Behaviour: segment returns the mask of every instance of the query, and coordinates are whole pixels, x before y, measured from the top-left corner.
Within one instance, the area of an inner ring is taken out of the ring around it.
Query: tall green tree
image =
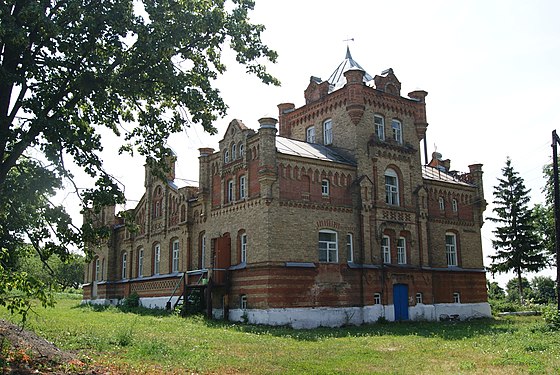
[[[260,41],[264,26],[249,22],[249,13],[254,7],[254,0],[6,0],[0,2],[0,245],[3,257],[0,277],[25,280],[25,276],[16,274],[9,264],[10,256],[22,242],[29,241],[44,262],[54,253],[66,261],[69,247],[84,249],[84,241],[95,241],[99,233],[89,221],[77,229],[62,208],[52,204],[50,198],[64,178],[73,179],[66,165],[75,164],[95,180],[92,188],[78,191],[84,206],[98,213],[102,206],[123,203],[124,196],[116,180],[104,169],[99,154],[103,147],[100,130],[103,126],[122,138],[120,152],[138,153],[155,171],[165,169],[164,158],[170,154],[167,144],[168,137],[192,125],[200,125],[208,132],[215,133],[214,120],[225,115],[227,107],[214,83],[226,69],[221,53],[230,50],[237,61],[266,84],[280,84],[267,70],[265,64],[276,60],[277,54]],[[0,304],[12,303],[5,296],[0,289]]]
[[[495,217],[488,218],[497,224],[494,232],[495,238],[492,242],[493,246],[496,251],[495,255],[490,256],[492,263],[488,269],[493,273],[514,272],[518,280],[518,284],[520,303],[523,303],[523,289],[522,276],[525,271],[536,272],[547,266],[547,258],[542,248],[542,243],[535,229],[533,213],[528,207],[530,190],[526,188],[523,180],[512,167],[510,158],[506,158],[506,165],[502,170],[502,178],[498,178],[498,184],[494,188],[494,211]]]
[[[535,205],[533,209],[533,215],[535,219],[535,224],[547,253],[551,259],[551,263],[555,264],[556,255],[555,242],[555,230],[554,207],[553,166],[551,162],[543,167],[543,174],[545,178],[545,184],[542,189],[545,199],[544,203]]]

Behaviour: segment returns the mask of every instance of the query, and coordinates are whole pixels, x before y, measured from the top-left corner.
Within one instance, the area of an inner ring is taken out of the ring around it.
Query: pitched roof
[[[345,58],[331,75],[328,80],[329,84],[329,93],[337,90],[343,87],[346,83],[346,79],[344,76],[345,72],[351,69],[357,69],[361,70],[365,72],[364,77],[364,82],[368,82],[372,80],[372,76],[365,71],[352,57],[348,46]]]
[[[451,183],[460,185],[465,186],[475,186],[472,184],[464,181],[461,177],[461,175],[450,174],[444,171],[439,168],[433,167],[426,165],[424,165],[422,169],[422,177],[425,179],[431,180]]]
[[[297,156],[319,160],[355,165],[357,163],[348,157],[344,156],[339,152],[329,147],[323,145],[304,142],[288,138],[277,136],[276,139],[276,147],[278,152],[282,154]]]

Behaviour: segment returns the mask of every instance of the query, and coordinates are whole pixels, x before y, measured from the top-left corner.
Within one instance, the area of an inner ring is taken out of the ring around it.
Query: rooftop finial
[[[343,40],[343,41],[347,43],[347,46],[346,59],[352,59],[352,58],[349,48],[349,43],[350,41],[354,41],[354,38],[350,38]]]

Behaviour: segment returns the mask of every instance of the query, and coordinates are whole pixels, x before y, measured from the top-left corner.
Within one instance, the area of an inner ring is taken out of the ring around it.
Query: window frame
[[[399,178],[398,174],[395,170],[391,168],[387,168],[384,173],[385,181],[385,190],[386,204],[393,206],[400,206]],[[390,181],[395,182],[390,184]]]
[[[101,273],[101,261],[99,257],[97,257],[95,261],[95,270],[94,281],[100,281],[102,276]]]
[[[453,213],[457,213],[458,211],[458,203],[457,199],[453,198],[452,201],[452,211]]]
[[[399,144],[403,143],[402,127],[402,123],[400,120],[396,119],[392,119],[391,124],[393,139],[395,141]]]
[[[385,139],[385,128],[384,117],[380,115],[374,115],[374,127],[375,133],[378,139],[382,141],[386,140]],[[379,119],[382,121],[379,124],[377,121],[375,121]]]
[[[243,144],[239,144],[238,151],[239,149],[239,157],[242,158],[244,157],[244,146]]]
[[[229,163],[230,159],[229,154],[229,149],[225,149],[227,150],[224,150],[224,163]]]
[[[237,147],[235,143],[231,145],[231,160],[233,161],[237,159]]]
[[[323,122],[323,144],[326,145],[332,145],[333,143],[333,136],[332,132],[333,128],[333,124],[332,119],[328,119]]]
[[[200,267],[201,269],[205,269],[206,263],[205,265],[206,251],[206,245],[207,247],[206,240],[206,234],[202,234],[200,238],[200,259]]]
[[[227,181],[226,186],[227,203],[233,202],[234,200],[234,183],[233,179],[231,179]]]
[[[323,229],[318,232],[318,239],[319,263],[338,263],[338,232],[328,229]],[[321,240],[321,234],[330,235],[334,235],[334,242],[332,239],[328,240]],[[334,252],[334,256],[335,260],[331,259],[331,253]],[[323,248],[321,247],[322,243],[323,244],[327,245]],[[324,251],[325,255],[323,258],[321,255]]]
[[[450,232],[445,232],[445,249],[446,259],[448,267],[457,267],[459,263],[458,261],[457,240],[457,234]],[[448,239],[452,239],[452,243],[448,243]]]
[[[171,271],[174,272],[179,272],[179,261],[180,247],[180,243],[178,239],[177,239],[172,242],[172,266]]]
[[[385,264],[391,264],[391,241],[390,236],[386,235],[383,235],[381,243],[382,256],[384,265]]]
[[[243,175],[239,177],[239,199],[244,200],[242,199],[246,199],[246,177],[247,176]]]
[[[309,143],[315,143],[315,127],[313,126],[311,126],[306,129],[306,142]]]
[[[247,310],[247,296],[246,294],[242,294],[241,293],[240,298],[239,306],[241,310]]]
[[[461,303],[460,292],[453,292],[453,303]]]
[[[417,294],[416,292],[416,304],[423,304],[423,294],[422,292],[418,292]]]
[[[351,233],[347,233],[346,238],[347,258],[347,262],[354,262],[354,253],[353,234]]]
[[[323,197],[327,197],[330,196],[330,183],[329,179],[325,178],[324,177],[321,181],[321,193]]]
[[[402,265],[403,264],[407,264],[406,243],[406,238],[402,236],[397,239],[397,263]]]
[[[438,199],[439,207],[440,211],[444,211],[445,209],[445,201],[444,197],[440,196]]]
[[[138,260],[138,276],[139,278],[143,277],[143,264],[144,252],[144,248],[142,247],[137,251],[139,251]]]
[[[157,244],[155,244],[153,248],[154,254],[154,259],[153,257],[154,262],[153,267],[153,274],[155,275],[159,275],[161,270],[160,271],[161,263],[161,246],[158,242]]]
[[[127,253],[126,251],[122,253],[121,258],[121,279],[127,279]]]
[[[373,304],[376,305],[381,305],[382,302],[381,293],[377,293],[379,292],[375,293],[374,292],[373,300],[374,298]]]
[[[248,240],[247,235],[246,233],[242,233],[240,237],[240,263],[246,263],[247,261],[247,242]]]

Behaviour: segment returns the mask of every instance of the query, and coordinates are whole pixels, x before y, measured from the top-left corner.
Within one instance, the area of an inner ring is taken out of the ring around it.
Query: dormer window
[[[306,141],[309,143],[315,143],[315,128],[312,126],[306,129]]]
[[[384,119],[382,116],[376,115],[374,117],[375,133],[378,139],[382,141],[385,140],[384,127]]]
[[[332,121],[333,120],[329,119],[323,122],[323,129],[324,145],[330,145],[333,143],[332,126]]]
[[[393,138],[397,143],[401,144],[403,143],[402,134],[402,126],[401,122],[393,118],[392,122],[392,126]]]

